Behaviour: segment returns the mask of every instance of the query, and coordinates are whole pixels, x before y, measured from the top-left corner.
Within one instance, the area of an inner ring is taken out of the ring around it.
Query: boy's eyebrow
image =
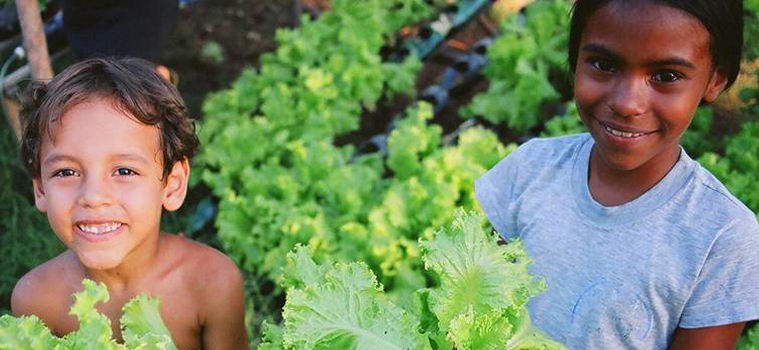
[[[76,162],[77,158],[73,156],[57,153],[59,154],[54,153],[49,155],[44,159],[43,164],[51,164],[60,161],[67,161]],[[143,163],[150,163],[147,159],[141,156],[136,154],[125,153],[123,154],[116,154],[110,157],[113,159],[118,159],[131,160]]]
[[[678,57],[669,57],[667,58],[654,60],[646,63],[647,66],[666,66],[670,65],[681,66],[693,69],[696,69],[696,66],[688,60]],[[608,56],[613,59],[617,61],[623,61],[622,57],[601,44],[590,43],[582,47],[582,51]]]
[[[58,154],[54,153],[52,154],[47,156],[42,163],[43,164],[51,164],[60,161],[69,161],[76,162],[77,159],[75,157],[64,154]]]
[[[111,158],[116,159],[120,159],[131,160],[136,161],[144,163],[148,163],[147,159],[137,154],[125,153],[121,153],[123,154],[116,154],[111,157]]]

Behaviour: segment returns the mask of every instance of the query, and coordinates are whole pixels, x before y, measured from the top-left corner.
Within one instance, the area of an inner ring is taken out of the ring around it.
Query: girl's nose
[[[644,114],[648,108],[647,82],[642,79],[637,79],[630,77],[625,77],[618,80],[615,85],[610,99],[608,105],[611,110],[616,116],[623,117],[632,117]]]
[[[81,206],[90,208],[102,206],[109,204],[111,200],[110,189],[108,183],[102,179],[90,177],[85,179],[81,184],[79,196],[77,199],[77,204]]]

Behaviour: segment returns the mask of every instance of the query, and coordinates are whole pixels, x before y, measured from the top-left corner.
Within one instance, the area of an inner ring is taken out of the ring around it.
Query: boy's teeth
[[[92,225],[77,225],[79,229],[85,232],[95,234],[102,234],[110,232],[116,230],[123,224],[119,223],[106,223],[108,224]]]
[[[645,134],[643,133],[634,133],[626,132],[611,128],[611,127],[604,125],[605,129],[612,134],[619,137],[630,138],[642,136]]]

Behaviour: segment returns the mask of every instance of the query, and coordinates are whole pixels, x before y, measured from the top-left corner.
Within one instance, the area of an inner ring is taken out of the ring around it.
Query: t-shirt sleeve
[[[480,204],[484,212],[494,229],[506,240],[510,240],[516,236],[516,228],[510,208],[510,204],[513,203],[514,192],[517,181],[518,167],[520,163],[521,155],[524,151],[526,143],[515,150],[482,176],[475,181],[475,193]]]
[[[759,225],[752,213],[749,217],[738,220],[715,240],[702,268],[693,291],[685,306],[679,326],[683,328],[695,328],[722,325],[759,319]]]

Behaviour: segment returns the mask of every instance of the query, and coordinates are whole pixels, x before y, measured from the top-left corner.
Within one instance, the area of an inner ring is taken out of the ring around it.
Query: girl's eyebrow
[[[692,69],[696,69],[696,66],[688,60],[680,57],[667,57],[669,58],[658,59],[646,62],[646,66],[680,66]],[[601,44],[591,43],[582,47],[582,51],[601,55],[609,57],[614,60],[624,62],[622,56],[617,54]]]

